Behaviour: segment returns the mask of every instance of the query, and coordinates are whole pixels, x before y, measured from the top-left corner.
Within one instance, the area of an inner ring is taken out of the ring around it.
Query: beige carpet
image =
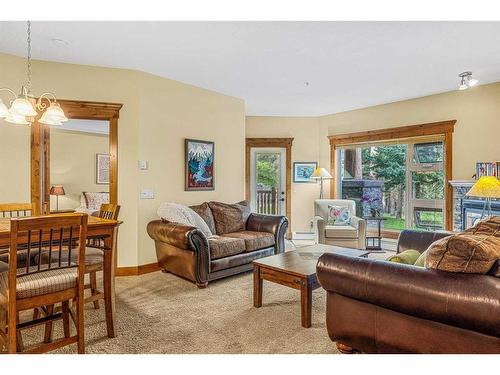
[[[213,282],[205,289],[198,289],[192,284],[171,274],[157,272],[136,277],[119,277],[116,282],[117,338],[107,339],[103,308],[95,311],[88,306],[86,312],[86,333],[87,353],[174,353],[178,354],[195,353],[337,353],[334,343],[328,337],[325,324],[325,291],[320,288],[313,292],[313,304],[312,327],[307,329],[300,326],[300,293],[292,289],[264,281],[264,299],[262,308],[253,308],[253,284],[252,274],[248,273]],[[41,336],[41,330],[24,334],[26,343]],[[62,353],[76,353],[76,345],[56,351]],[[59,336],[61,322],[56,322],[55,336]]]

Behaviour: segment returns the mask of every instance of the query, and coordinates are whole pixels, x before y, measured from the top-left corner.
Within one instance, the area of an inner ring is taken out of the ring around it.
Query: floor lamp
[[[485,198],[481,217],[481,221],[484,217],[486,212],[488,217],[492,216],[491,207],[491,198],[500,198],[500,181],[497,177],[493,176],[483,176],[478,180],[466,194],[466,196],[471,196],[476,197]]]
[[[320,180],[320,199],[323,199],[323,180],[333,179],[332,178],[334,177],[324,168],[317,167],[311,176],[312,179]]]

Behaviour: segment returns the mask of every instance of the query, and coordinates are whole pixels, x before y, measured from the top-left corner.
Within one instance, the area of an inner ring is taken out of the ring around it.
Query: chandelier
[[[0,92],[4,91],[12,94],[13,98],[9,103],[10,107],[9,109],[0,97],[0,119],[4,119],[7,122],[15,124],[29,125],[35,121],[35,117],[42,113],[39,123],[49,125],[62,125],[62,123],[68,121],[54,94],[48,92],[44,93],[37,99],[32,95],[31,90],[32,83],[31,78],[31,22],[27,20],[27,83],[21,87],[21,91],[18,95],[12,90],[8,88],[0,88]]]

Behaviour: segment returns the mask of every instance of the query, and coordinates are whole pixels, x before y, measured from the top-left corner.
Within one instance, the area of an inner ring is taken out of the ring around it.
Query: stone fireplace
[[[476,181],[472,180],[455,180],[449,182],[453,189],[453,231],[461,231],[470,227],[480,218],[484,204],[484,200],[477,198],[470,198],[465,196],[466,194]],[[491,204],[493,215],[500,215],[500,200],[492,200]]]

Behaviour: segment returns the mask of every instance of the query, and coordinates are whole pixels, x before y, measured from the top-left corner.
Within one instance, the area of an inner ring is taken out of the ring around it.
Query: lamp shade
[[[10,113],[7,107],[3,102],[1,98],[0,100],[0,118],[4,118],[8,117]]]
[[[61,195],[65,195],[65,191],[63,186],[51,186],[50,191],[50,195],[61,196]]]
[[[62,109],[58,103],[51,103],[50,105],[42,115],[41,119],[38,121],[41,123],[49,125],[62,125],[62,122],[64,122],[68,121],[68,119],[65,115]]]
[[[468,196],[480,197],[485,198],[500,198],[500,181],[497,177],[493,176],[483,176],[478,180],[466,194]]]
[[[325,168],[317,167],[311,176],[311,178],[318,179],[322,179],[320,178],[327,179],[332,179],[333,177]]]
[[[13,102],[11,106],[10,110],[13,115],[30,116],[35,116],[38,114],[37,113],[33,107],[32,103],[27,99],[22,97],[17,97]]]

